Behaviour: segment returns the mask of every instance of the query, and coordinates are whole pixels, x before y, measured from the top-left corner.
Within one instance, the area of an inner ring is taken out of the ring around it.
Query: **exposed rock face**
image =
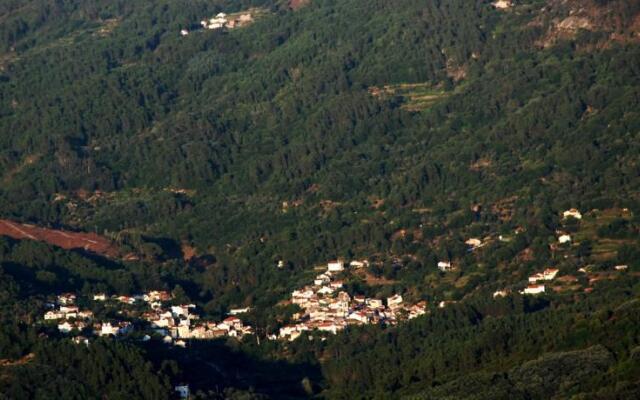
[[[608,1],[592,0],[549,0],[546,7],[540,10],[539,15],[532,21],[532,25],[546,28],[546,32],[537,43],[542,48],[550,47],[563,40],[573,40],[582,30],[604,34],[602,39],[597,47],[606,47],[612,42],[621,42],[640,41],[640,0],[612,0]]]

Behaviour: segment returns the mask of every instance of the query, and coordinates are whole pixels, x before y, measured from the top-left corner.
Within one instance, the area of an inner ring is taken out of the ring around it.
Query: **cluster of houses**
[[[294,316],[297,322],[280,328],[279,333],[268,336],[271,340],[281,339],[293,341],[306,332],[310,333],[315,330],[334,334],[350,325],[377,324],[396,324],[399,319],[404,318],[410,319],[415,318],[426,313],[427,302],[422,302],[409,306],[405,305],[402,296],[397,294],[384,300],[357,295],[352,296],[343,290],[344,284],[338,277],[346,269],[343,261],[338,260],[328,263],[326,271],[315,277],[313,284],[293,291],[291,297],[292,303],[298,305],[303,311]],[[354,268],[360,268],[366,266],[365,262],[356,261],[349,264]]]
[[[235,14],[232,16],[222,12],[213,17],[199,22],[203,29],[213,30],[224,29],[222,28],[232,29],[245,26],[253,22],[254,18],[250,12]],[[190,33],[188,29],[182,29],[180,33],[182,36],[186,36]]]
[[[187,305],[175,305],[167,308],[157,307],[143,314],[142,319],[148,322],[154,333],[162,336],[165,343],[184,346],[184,339],[213,339],[225,336],[239,338],[245,335],[252,334],[254,330],[249,326],[244,324],[241,319],[236,316],[230,316],[221,322],[206,321],[199,321],[200,317],[194,311],[195,305],[189,304]]]
[[[582,216],[581,212],[577,208],[572,208],[567,210],[562,213],[563,220],[568,220],[566,219],[572,218],[576,220],[581,220]],[[572,239],[571,235],[565,232],[557,231],[559,244],[571,243]]]
[[[558,274],[559,270],[554,268],[546,268],[543,272],[534,274],[528,278],[529,285],[521,292],[524,294],[540,294],[545,292],[545,285],[538,282],[545,281],[552,281]]]
[[[60,332],[69,333],[75,329],[79,331],[83,330],[88,327],[93,318],[93,312],[86,310],[82,310],[75,304],[76,300],[76,295],[72,293],[65,293],[58,296],[55,303],[49,304],[49,310],[44,315],[44,321],[59,321],[57,327]]]
[[[168,291],[153,291],[144,294],[132,296],[119,295],[109,296],[102,293],[93,295],[93,301],[98,302],[110,301],[116,304],[131,305],[140,304],[149,308],[143,312],[138,320],[147,322],[138,325],[150,333],[161,337],[165,343],[181,346],[186,345],[185,339],[210,339],[226,336],[239,338],[245,335],[253,333],[252,328],[244,324],[236,315],[249,311],[248,309],[240,309],[232,310],[231,315],[221,322],[201,321],[198,315],[194,311],[196,306],[192,304],[170,305],[172,297]],[[55,303],[49,304],[49,309],[44,315],[44,321],[58,321],[57,329],[61,332],[67,334],[77,331],[81,332],[90,330],[95,336],[123,336],[133,331],[135,322],[126,320],[112,321],[96,321],[93,312],[88,310],[81,310],[76,304],[77,295],[73,293],[65,293],[57,296]],[[87,342],[85,336],[74,336],[75,342]],[[144,335],[145,340],[149,340],[152,336]]]
[[[519,293],[534,295],[545,293],[545,285],[541,282],[554,280],[560,270],[553,268],[548,268],[541,272],[540,272],[528,277],[528,285]],[[561,213],[563,220],[571,218],[578,220],[582,220],[582,214],[577,208],[572,208]],[[572,239],[570,235],[564,232],[558,231],[558,242],[561,244],[570,243]],[[509,292],[507,289],[494,292],[493,296],[494,298],[507,296]]]
[[[539,282],[551,281],[554,280],[559,272],[559,270],[555,268],[546,268],[543,272],[539,272],[532,275],[528,277],[528,285],[524,289],[519,292],[522,294],[531,295],[535,295],[545,293],[546,288],[544,284]],[[507,288],[502,290],[499,290],[493,293],[493,298],[503,297],[508,296],[510,292]]]

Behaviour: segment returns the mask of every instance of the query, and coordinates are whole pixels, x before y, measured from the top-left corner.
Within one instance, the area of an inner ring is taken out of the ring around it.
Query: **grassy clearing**
[[[580,223],[580,228],[574,235],[574,239],[577,243],[587,240],[592,243],[592,256],[594,260],[602,262],[613,259],[617,256],[617,249],[626,244],[632,245],[634,241],[631,239],[620,239],[602,238],[598,236],[597,232],[600,227],[605,226],[617,219],[632,219],[633,215],[629,210],[623,209],[608,209],[588,212]]]
[[[405,84],[386,85],[382,87],[370,87],[369,92],[375,97],[383,98],[394,97],[400,97],[403,101],[402,108],[409,111],[418,112],[426,110],[442,99],[451,94],[440,87],[435,87],[430,83],[411,83],[413,84],[403,83]]]

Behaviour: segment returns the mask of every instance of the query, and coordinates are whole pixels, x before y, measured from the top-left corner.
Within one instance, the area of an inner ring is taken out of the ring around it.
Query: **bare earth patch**
[[[35,353],[30,353],[17,360],[1,359],[0,360],[0,367],[7,367],[25,365],[32,361],[35,357]]]
[[[97,254],[111,258],[116,258],[119,254],[118,249],[112,241],[94,233],[84,233],[50,229],[39,227],[32,225],[19,223],[7,220],[0,220],[0,235],[4,235],[19,240],[33,240],[43,242],[66,249],[82,249]]]
[[[309,4],[310,4],[311,0],[290,0],[288,4],[290,9],[294,10],[295,11]]]
[[[197,256],[196,249],[193,247],[185,243],[183,243],[181,247],[181,249],[183,256],[184,261],[188,262],[192,259]]]

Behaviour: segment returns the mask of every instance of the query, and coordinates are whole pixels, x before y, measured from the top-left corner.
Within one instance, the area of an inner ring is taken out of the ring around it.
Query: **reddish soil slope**
[[[15,239],[27,239],[41,241],[66,249],[83,249],[87,251],[112,258],[118,257],[118,250],[114,243],[108,239],[93,233],[81,233],[37,227],[32,225],[19,223],[0,219],[0,235],[5,235]]]

